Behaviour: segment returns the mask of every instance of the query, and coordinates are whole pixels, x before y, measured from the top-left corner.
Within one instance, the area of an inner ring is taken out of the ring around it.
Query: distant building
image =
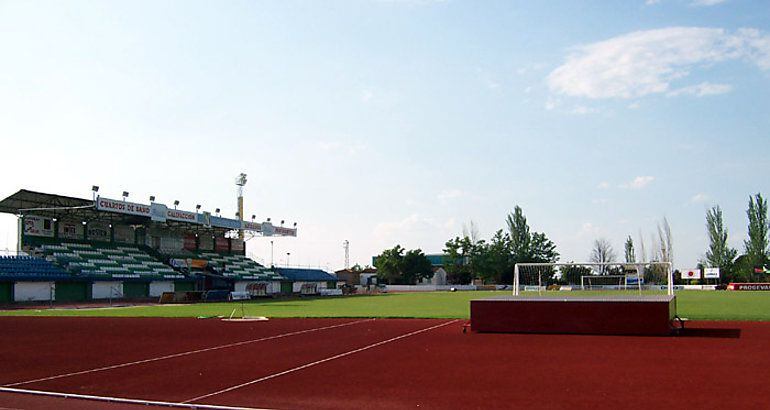
[[[360,279],[362,274],[366,275],[377,274],[377,268],[364,268],[366,269],[359,270],[345,269],[334,272],[339,280],[344,282],[349,285],[360,285],[361,281]]]

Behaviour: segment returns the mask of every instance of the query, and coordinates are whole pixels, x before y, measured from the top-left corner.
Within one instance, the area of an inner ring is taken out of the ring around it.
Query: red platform
[[[547,297],[517,297],[513,296],[471,300],[471,330],[477,332],[516,333],[602,334],[613,335],[669,335],[672,331],[672,321],[676,314],[676,300],[674,295],[645,295],[639,296],[595,297],[571,297],[567,298]]]

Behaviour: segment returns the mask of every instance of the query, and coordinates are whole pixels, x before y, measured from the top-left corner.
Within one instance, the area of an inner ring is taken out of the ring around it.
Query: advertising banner
[[[184,240],[184,244],[183,246],[185,250],[195,251],[196,247],[196,239],[195,235],[189,235],[185,235]]]
[[[274,234],[280,236],[292,236],[296,237],[297,235],[297,230],[296,228],[274,227]]]
[[[231,250],[234,252],[239,251],[243,251],[244,249],[244,241],[243,241],[239,239],[232,239],[231,242]]]
[[[97,210],[133,215],[151,217],[151,206],[119,200],[115,200],[101,197],[97,197],[95,204]]]
[[[114,241],[118,242],[130,244],[134,243],[134,230],[130,226],[124,225],[114,225]]]
[[[199,237],[199,249],[205,251],[210,251],[214,250],[214,241],[212,237],[208,235],[203,235]]]
[[[67,221],[59,221],[58,226],[59,234],[58,232],[59,238],[66,239],[77,239],[82,240],[84,237],[84,227],[81,222]]]
[[[211,216],[210,218],[212,226],[217,227],[230,229],[237,230],[242,228],[242,221],[234,219],[222,218],[224,217]]]
[[[192,212],[185,211],[173,209],[166,209],[166,219],[170,220],[193,223],[198,223],[198,217],[196,213]]]
[[[770,291],[770,283],[730,283],[727,288],[727,290],[746,291]]]
[[[704,271],[704,278],[709,279],[719,279],[720,277],[720,269],[718,268],[705,268]]]
[[[190,268],[193,269],[205,269],[208,264],[208,261],[203,259],[188,259],[188,263]]]
[[[681,278],[685,280],[696,279],[700,279],[701,277],[701,273],[700,269],[686,269],[681,271]]]
[[[53,221],[52,219],[31,215],[24,217],[24,235],[46,237],[54,237]]]
[[[251,231],[260,232],[262,231],[262,223],[258,222],[244,221],[243,225],[243,229]]]
[[[218,252],[228,252],[229,250],[229,241],[227,238],[217,237],[215,240],[215,250]]]
[[[106,222],[102,222],[96,221],[97,222],[92,222],[87,225],[88,240],[105,241],[110,241],[110,230],[109,226]]]

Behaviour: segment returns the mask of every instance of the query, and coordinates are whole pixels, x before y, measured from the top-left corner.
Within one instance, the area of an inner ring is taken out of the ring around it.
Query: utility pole
[[[244,230],[242,229],[243,223],[244,214],[243,199],[243,188],[247,181],[247,175],[244,173],[240,173],[236,179],[237,191],[237,200],[238,218],[241,222],[241,229],[238,230],[238,236],[240,240],[244,240]]]

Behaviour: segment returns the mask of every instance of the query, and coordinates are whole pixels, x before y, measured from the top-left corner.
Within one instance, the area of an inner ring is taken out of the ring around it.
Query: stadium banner
[[[200,214],[197,215],[197,222],[209,228],[211,227],[211,213],[206,211],[205,211]]]
[[[194,251],[196,248],[196,239],[195,235],[189,234],[184,236],[184,241],[183,248],[186,250]]]
[[[245,221],[243,223],[243,229],[246,230],[257,232],[262,232],[262,223],[257,222]]]
[[[58,227],[58,231],[59,238],[66,239],[77,239],[82,240],[84,237],[84,227],[81,222],[65,221],[59,221]]]
[[[229,242],[228,238],[217,237],[215,240],[215,250],[218,252],[228,252],[229,250]]]
[[[203,259],[188,259],[188,264],[190,268],[197,269],[205,269],[208,264],[208,261]]]
[[[274,227],[274,234],[280,236],[291,236],[296,237],[297,235],[297,230],[296,228]]]
[[[273,236],[275,233],[275,227],[269,222],[263,222],[261,227],[261,231],[264,237],[265,236]]]
[[[134,230],[130,226],[124,225],[115,225],[113,231],[114,229],[114,241],[117,242],[132,244],[134,243]]]
[[[210,251],[214,250],[214,241],[212,237],[208,235],[203,235],[199,237],[199,249],[205,251]]]
[[[152,221],[159,222],[166,222],[166,216],[168,208],[165,205],[157,203],[152,203],[150,207],[150,216]]]
[[[173,209],[166,209],[166,219],[171,220],[192,223],[198,223],[198,214],[191,212]]]
[[[770,283],[731,283],[727,286],[727,290],[744,291],[770,291]]]
[[[704,278],[709,279],[719,279],[720,277],[720,268],[705,268],[704,271]]]
[[[119,200],[115,200],[101,197],[97,197],[95,203],[96,210],[103,211],[112,212],[133,215],[151,217],[151,206]]]
[[[239,239],[232,239],[231,242],[231,247],[232,251],[243,251],[244,249],[244,241]]]
[[[49,218],[31,215],[29,215],[24,217],[24,235],[46,237],[54,237],[53,220]]]
[[[171,258],[170,260],[169,258],[169,263],[172,267],[177,268],[189,268],[188,259]]]
[[[211,226],[229,229],[237,230],[242,228],[242,221],[234,219],[222,218],[224,217],[211,216],[210,218],[211,222]]]
[[[110,241],[110,231],[109,224],[105,222],[96,221],[88,223],[87,228],[88,240],[105,241]]]
[[[685,280],[694,279],[700,279],[701,277],[701,273],[700,269],[686,269],[681,271],[681,279]]]

